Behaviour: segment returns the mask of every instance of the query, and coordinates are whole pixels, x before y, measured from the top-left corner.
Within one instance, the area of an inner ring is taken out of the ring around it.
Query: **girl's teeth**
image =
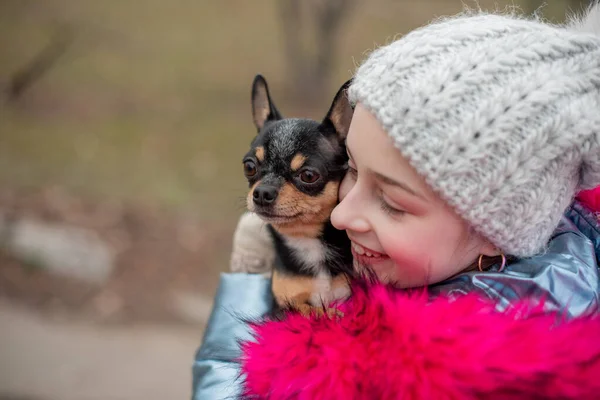
[[[355,250],[357,254],[362,255],[364,254],[364,249],[360,246],[356,244],[353,244],[354,250]]]
[[[352,243],[352,246],[356,253],[360,255],[364,255],[370,257],[379,257],[379,255],[377,255],[373,254],[366,250],[358,244]]]

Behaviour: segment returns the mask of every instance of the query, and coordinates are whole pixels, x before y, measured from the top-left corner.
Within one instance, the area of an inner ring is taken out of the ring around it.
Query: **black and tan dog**
[[[250,188],[247,198],[247,207],[267,223],[278,256],[272,276],[272,291],[278,307],[285,308],[291,307],[306,312],[331,300],[345,296],[347,292],[347,275],[352,271],[352,259],[349,240],[345,232],[337,230],[330,224],[330,215],[338,200],[338,188],[347,168],[347,157],[345,141],[353,111],[346,94],[349,80],[339,89],[325,118],[320,122],[308,119],[283,118],[271,99],[266,81],[262,76],[256,75],[252,88],[252,104],[253,118],[258,132],[243,160],[244,172]]]

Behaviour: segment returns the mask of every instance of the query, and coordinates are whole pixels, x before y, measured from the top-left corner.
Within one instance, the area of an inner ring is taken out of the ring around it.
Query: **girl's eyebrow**
[[[421,194],[417,192],[412,189],[407,185],[401,182],[399,182],[389,177],[377,172],[373,171],[373,173],[377,179],[388,185],[396,187],[401,189],[414,196],[419,198],[424,201],[428,200]],[[349,149],[346,145],[346,150],[348,154],[349,158],[353,158]]]
[[[401,182],[395,180],[380,173],[373,171],[373,173],[379,180],[388,185],[392,186],[397,187],[407,192],[412,195],[417,197],[425,201],[427,201],[425,197],[412,189],[407,185]]]

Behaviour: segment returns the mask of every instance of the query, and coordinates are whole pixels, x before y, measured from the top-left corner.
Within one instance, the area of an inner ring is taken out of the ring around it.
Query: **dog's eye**
[[[304,170],[299,175],[302,182],[307,183],[313,183],[317,181],[320,177],[320,176],[317,172],[309,170]]]
[[[257,169],[255,163],[253,162],[254,161],[248,160],[244,162],[244,173],[246,177],[252,177],[257,174]]]

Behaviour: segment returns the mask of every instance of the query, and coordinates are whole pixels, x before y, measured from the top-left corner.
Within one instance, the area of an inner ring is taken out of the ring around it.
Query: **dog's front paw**
[[[258,273],[269,274],[273,267],[275,259],[275,250],[269,233],[264,222],[255,214],[251,212],[246,212],[240,218],[233,236],[233,246],[230,261],[230,271],[235,272]]]
[[[333,277],[327,273],[320,273],[314,280],[314,286],[310,301],[314,307],[323,307],[328,308],[333,303],[348,298],[351,293],[347,278],[343,274]]]

